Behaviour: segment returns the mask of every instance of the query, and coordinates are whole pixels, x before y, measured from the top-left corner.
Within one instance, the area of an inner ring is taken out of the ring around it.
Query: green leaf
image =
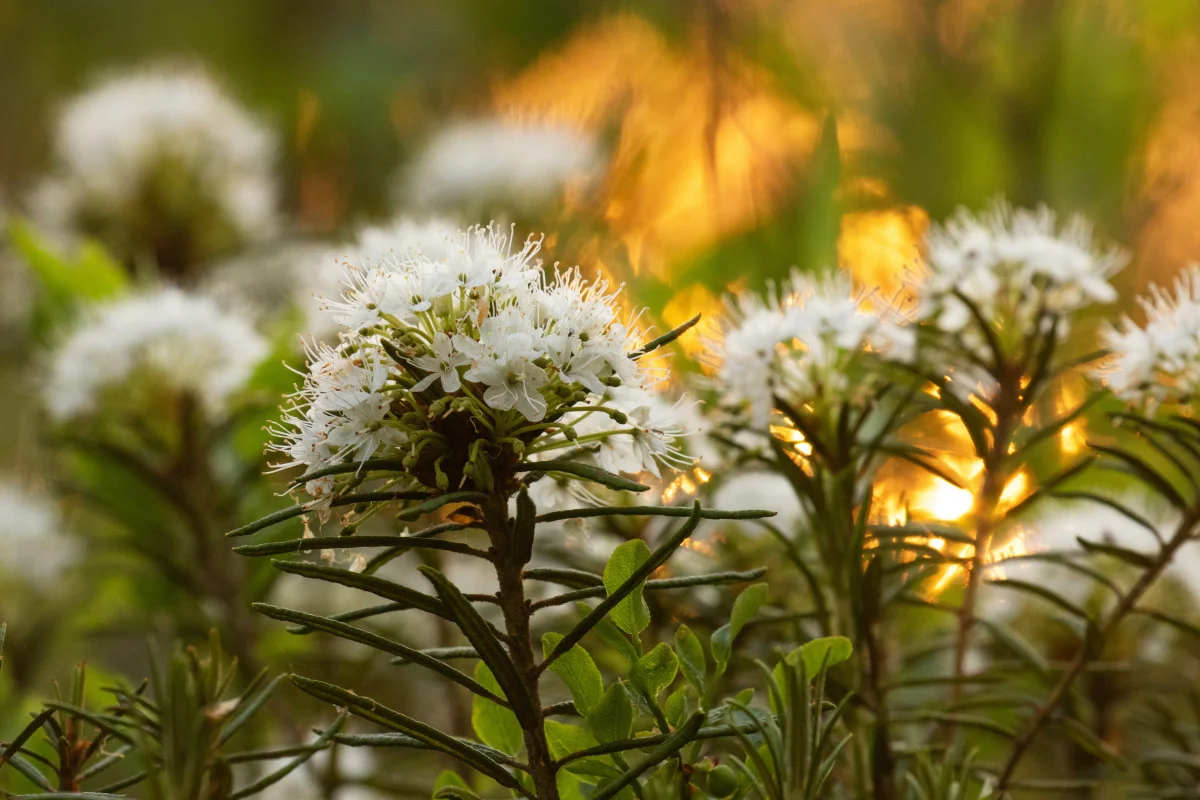
[[[627,663],[627,667],[631,667],[640,655],[628,637],[607,618],[601,618],[595,625],[593,629],[598,638],[608,647],[624,658]],[[579,602],[576,607],[585,615],[592,611],[591,607]]]
[[[620,791],[638,778],[641,774],[658,765],[677,752],[695,737],[705,720],[705,714],[698,710],[688,720],[657,747],[627,770],[618,778],[601,786],[591,795],[591,800],[607,800],[617,795]]]
[[[481,741],[490,746],[508,754],[513,755],[520,751],[524,741],[522,728],[516,717],[511,711],[480,695],[474,695],[473,700],[471,720],[473,729]],[[503,692],[491,671],[486,664],[481,661],[476,664],[474,673],[476,681],[489,691],[503,697]]]
[[[651,554],[648,545],[640,539],[634,539],[619,546],[615,549],[605,567],[603,574],[605,589],[610,596],[643,565],[649,560]],[[638,585],[609,612],[609,617],[621,630],[634,635],[641,633],[650,624],[650,610],[643,597],[644,581]]]
[[[680,687],[671,693],[668,697],[664,707],[665,715],[670,725],[676,728],[684,722],[688,712],[688,690],[695,691],[691,685],[687,684]]]
[[[710,644],[716,668],[716,675],[723,675],[732,652],[732,643],[742,629],[753,617],[766,600],[768,588],[766,583],[753,584],[741,592],[735,602],[731,613],[730,622],[720,628],[713,634]]]
[[[46,240],[26,221],[15,219],[9,224],[9,240],[36,275],[51,302],[56,304],[72,301],[94,301],[108,299],[121,293],[128,286],[128,279],[122,267],[97,242],[87,242],[74,253],[72,258],[56,253]]]
[[[552,757],[557,760],[562,759],[571,754],[596,746],[599,742],[592,734],[582,727],[553,720],[545,720],[545,727],[546,738],[550,748]]]
[[[558,460],[543,461],[518,464],[512,468],[517,472],[537,472],[546,473],[555,472],[567,474],[600,484],[618,491],[644,492],[649,490],[649,486],[593,466],[574,462]]]
[[[665,643],[660,643],[636,662],[630,670],[628,681],[650,701],[654,701],[662,691],[674,681],[679,669],[679,660],[673,649]]]
[[[694,532],[702,516],[702,509],[697,501],[690,511],[687,522],[671,534],[660,544],[646,561],[625,581],[614,589],[609,589],[609,595],[599,604],[588,612],[581,621],[574,626],[542,664],[543,669],[580,640],[600,622],[635,589],[644,584],[645,580],[653,571],[666,562],[686,538]]]
[[[1080,537],[1076,537],[1077,542],[1089,553],[1106,555],[1141,569],[1148,569],[1154,566],[1155,560],[1152,556],[1107,542],[1093,542]]]
[[[626,739],[632,734],[634,715],[633,705],[621,682],[614,682],[608,686],[600,700],[586,718],[590,729],[600,743],[608,743]]]
[[[528,797],[532,796],[501,764],[480,750],[478,745],[452,736],[390,708],[369,697],[362,696],[325,682],[292,674],[288,677],[298,688],[315,697],[350,711],[360,717],[393,731],[409,736],[430,748],[443,752],[468,765],[505,787],[519,792]]]
[[[408,662],[418,664],[455,682],[476,693],[489,691],[460,671],[436,658],[402,644],[354,626],[329,618],[261,603],[252,603],[252,608],[270,618],[283,621],[299,623],[313,630],[323,631],[347,640],[362,644],[378,651],[403,658]]]
[[[698,314],[676,328],[648,342],[641,347],[629,353],[630,360],[636,360],[674,341],[700,321],[702,315]]]
[[[441,601],[464,634],[491,670],[517,718],[523,721],[525,726],[536,727],[535,723],[540,717],[524,687],[524,683],[506,648],[500,642],[490,624],[486,622],[472,604],[444,574],[430,566],[422,565],[418,569],[434,586]]]
[[[818,638],[806,643],[795,650],[787,657],[793,664],[798,659],[803,661],[806,673],[810,679],[815,679],[820,673],[823,667],[827,669],[837,664],[847,661],[853,653],[853,646],[849,639],[839,636]]]
[[[469,786],[463,778],[456,773],[450,770],[444,770],[436,777],[433,789],[433,793],[435,798],[440,790],[444,788],[451,787],[460,789],[469,790]]]
[[[352,572],[346,569],[296,561],[277,560],[272,562],[275,568],[283,572],[342,585],[370,593],[388,600],[402,604],[406,608],[414,608],[447,619],[451,619],[450,615],[442,603],[438,599],[383,578]]]
[[[678,655],[681,668],[686,678],[699,692],[703,693],[708,666],[703,647],[699,639],[686,624],[681,624],[677,630],[674,638],[676,651]]]
[[[581,715],[586,717],[599,701],[604,691],[602,675],[591,657],[581,645],[576,644],[549,665],[549,670],[562,679],[570,691],[576,708]],[[561,634],[550,632],[542,636],[543,657],[547,657],[564,638]]]

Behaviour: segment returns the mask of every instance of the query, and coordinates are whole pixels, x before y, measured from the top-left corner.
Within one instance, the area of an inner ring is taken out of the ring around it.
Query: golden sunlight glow
[[[695,495],[699,487],[707,483],[711,478],[711,473],[697,466],[689,472],[681,472],[662,490],[661,501],[667,505],[681,493],[686,496]]]
[[[707,37],[696,35],[683,42],[668,41],[654,26],[633,15],[615,15],[587,27],[513,79],[498,85],[493,96],[500,112],[514,117],[564,120],[601,132],[619,120],[604,195],[603,216],[626,244],[634,270],[662,274],[668,259],[704,247],[722,236],[749,228],[770,211],[795,178],[795,165],[805,163],[819,136],[822,119],[775,90],[770,76],[729,52],[714,55]],[[839,140],[844,154],[861,149],[866,125],[859,119],[839,117]]]
[[[852,274],[856,282],[871,291],[878,291],[884,299],[890,300],[898,294],[906,283],[911,283],[909,276],[918,257],[919,242],[929,225],[929,216],[916,205],[889,209],[846,213],[842,218],[838,249],[838,262]]]
[[[940,478],[932,478],[932,484],[914,493],[908,507],[912,511],[917,512],[926,517],[942,521],[953,521],[963,518],[973,510],[975,501],[974,494],[970,490],[960,488]]]

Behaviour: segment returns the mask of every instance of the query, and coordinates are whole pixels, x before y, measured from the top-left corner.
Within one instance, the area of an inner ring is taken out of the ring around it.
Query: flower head
[[[600,165],[599,149],[592,138],[569,127],[547,123],[524,123],[494,119],[457,124],[441,132],[418,157],[400,190],[421,205],[448,207],[460,205],[468,201],[502,201],[511,206],[525,208],[547,202],[571,180],[591,177]]]
[[[869,398],[878,387],[879,375],[862,368],[866,359],[879,355],[907,360],[914,345],[914,332],[887,310],[878,311],[868,305],[865,298],[856,297],[849,279],[841,274],[820,278],[794,273],[789,281],[773,289],[765,300],[753,295],[733,302],[715,367],[729,399],[748,406],[755,424],[765,426],[776,394],[798,405],[855,402]]]
[[[1056,319],[1060,336],[1065,333],[1066,317],[1092,304],[1113,302],[1117,294],[1108,279],[1126,264],[1126,257],[1120,249],[1096,247],[1088,221],[1075,216],[1062,226],[1050,209],[1016,210],[998,202],[978,216],[962,208],[943,225],[932,228],[926,238],[926,273],[919,285],[920,303],[917,315],[976,351],[982,351],[991,336],[1007,350],[1017,347],[1030,333],[1047,330]],[[980,328],[981,322],[989,327],[987,333]]]
[[[271,232],[275,224],[276,183],[272,171],[276,146],[274,135],[224,94],[220,87],[202,70],[154,68],[112,77],[69,101],[59,115],[54,144],[58,170],[32,197],[35,214],[49,227],[97,234],[124,255],[148,251],[163,261],[175,256],[201,260],[231,250],[235,241],[253,240]],[[193,251],[183,254],[164,250],[181,248]],[[178,238],[185,228],[188,236],[184,244]]]
[[[540,243],[531,240],[514,252],[508,236],[488,226],[438,236],[418,246],[396,249],[380,260],[365,258],[346,262],[347,292],[324,306],[341,327],[339,345],[313,347],[304,385],[296,394],[273,447],[286,456],[279,467],[304,466],[308,471],[377,458],[400,460],[416,483],[439,490],[472,484],[483,487],[523,459],[550,458],[565,451],[606,464],[614,472],[654,472],[675,460],[674,427],[654,421],[651,411],[658,374],[652,366],[631,356],[638,347],[629,320],[622,320],[615,291],[604,281],[586,282],[577,267],[547,279],[534,261]],[[309,493],[323,500],[336,488],[336,481],[325,475],[308,483]]]
[[[7,480],[0,480],[0,551],[3,555],[0,564],[12,568],[12,572],[2,569],[9,579],[23,577],[38,586],[52,584],[74,560],[77,553],[74,543],[65,534],[58,510],[48,497]]]
[[[1200,390],[1200,266],[1193,265],[1177,278],[1170,293],[1157,286],[1151,287],[1148,298],[1140,298],[1139,303],[1147,316],[1145,326],[1139,326],[1126,316],[1117,327],[1108,327],[1103,336],[1103,343],[1112,355],[1098,375],[1119,396],[1132,403],[1154,406],[1164,403],[1190,402]]]
[[[210,299],[169,287],[124,298],[95,310],[93,317],[73,332],[53,353],[42,399],[53,418],[63,421],[98,409],[105,390],[160,386],[194,395],[212,409],[219,409],[231,394],[241,389],[270,348],[245,318],[223,309]]]

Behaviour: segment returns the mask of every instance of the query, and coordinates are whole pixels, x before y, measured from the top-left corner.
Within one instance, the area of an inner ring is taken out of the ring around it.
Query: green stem
[[[530,775],[534,784],[534,793],[537,800],[559,800],[556,779],[557,766],[552,758],[544,729],[544,714],[538,684],[540,672],[534,653],[531,629],[532,606],[525,596],[523,578],[529,555],[515,538],[508,514],[508,495],[498,492],[482,505],[484,518],[483,526],[489,536],[495,559],[495,566],[499,587],[499,604],[504,617],[509,650],[533,708],[537,710],[531,725],[521,721]]]

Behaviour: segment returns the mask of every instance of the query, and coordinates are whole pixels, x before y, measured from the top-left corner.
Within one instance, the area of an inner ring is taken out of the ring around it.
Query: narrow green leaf
[[[306,748],[293,759],[286,764],[262,777],[239,790],[228,795],[229,800],[237,800],[257,794],[277,783],[306,762],[317,752],[326,748],[331,740],[340,730],[346,722],[347,716],[343,711],[333,723],[318,738],[312,745]]]
[[[692,516],[692,509],[680,506],[609,506],[607,507],[591,507],[550,512],[537,516],[537,522],[548,522],[610,516],[639,516],[676,517],[683,518]],[[713,520],[748,520],[761,519],[775,516],[777,512],[764,510],[749,510],[727,511],[715,509],[700,509],[699,518]]]
[[[1048,601],[1054,605],[1083,620],[1091,620],[1088,612],[1074,603],[1045,586],[1015,579],[993,579],[988,582],[995,586],[1012,589],[1034,595]]]
[[[438,539],[412,536],[378,535],[370,536],[318,536],[284,541],[247,544],[234,547],[233,551],[241,555],[252,557],[280,555],[318,550],[377,548],[399,547],[440,551],[485,558],[486,554],[463,543]]]
[[[535,729],[540,715],[533,705],[523,681],[506,649],[497,638],[492,628],[482,617],[467,598],[439,571],[427,565],[418,568],[434,586],[440,599],[483,661],[490,668],[516,716],[522,722],[522,727]]]
[[[409,662],[418,664],[466,688],[473,693],[498,703],[502,699],[465,674],[439,659],[428,655],[419,650],[351,625],[325,617],[262,603],[252,603],[251,608],[270,618],[282,621],[298,623],[312,629],[326,632],[346,640],[365,645],[375,650],[403,658]]]
[[[250,535],[284,521],[310,513],[314,510],[314,503],[302,503],[269,514],[253,522],[226,533],[226,537],[237,537]],[[417,500],[428,498],[428,492],[396,491],[384,491],[362,493],[333,498],[329,507],[340,507],[362,503],[375,502]]]
[[[338,584],[361,590],[400,604],[407,608],[414,608],[445,619],[451,619],[450,613],[438,599],[382,578],[352,572],[346,569],[327,566],[298,561],[277,560],[272,562],[275,568],[283,572]]]
[[[331,684],[293,674],[289,676],[290,680],[308,694],[348,710],[362,718],[416,739],[432,749],[441,751],[484,774],[506,788],[512,789],[527,797],[532,796],[503,766],[470,744],[387,707],[368,697],[363,697]]]
[[[593,466],[564,460],[547,460],[547,461],[523,463],[513,467],[514,472],[564,473],[606,486],[617,491],[643,492],[649,490],[649,486]]]
[[[1156,560],[1151,556],[1114,544],[1106,542],[1093,542],[1080,537],[1075,538],[1082,548],[1090,553],[1108,556],[1141,569],[1147,569],[1154,566]]]
[[[702,315],[698,314],[676,328],[648,342],[638,349],[629,353],[629,357],[635,361],[656,350],[674,341],[700,321]]]
[[[575,707],[582,716],[586,717],[600,700],[604,692],[603,679],[592,658],[582,646],[576,644],[549,666],[550,671],[562,679],[571,693]],[[542,636],[543,657],[548,656],[561,641],[563,637],[559,633],[548,632]]]

